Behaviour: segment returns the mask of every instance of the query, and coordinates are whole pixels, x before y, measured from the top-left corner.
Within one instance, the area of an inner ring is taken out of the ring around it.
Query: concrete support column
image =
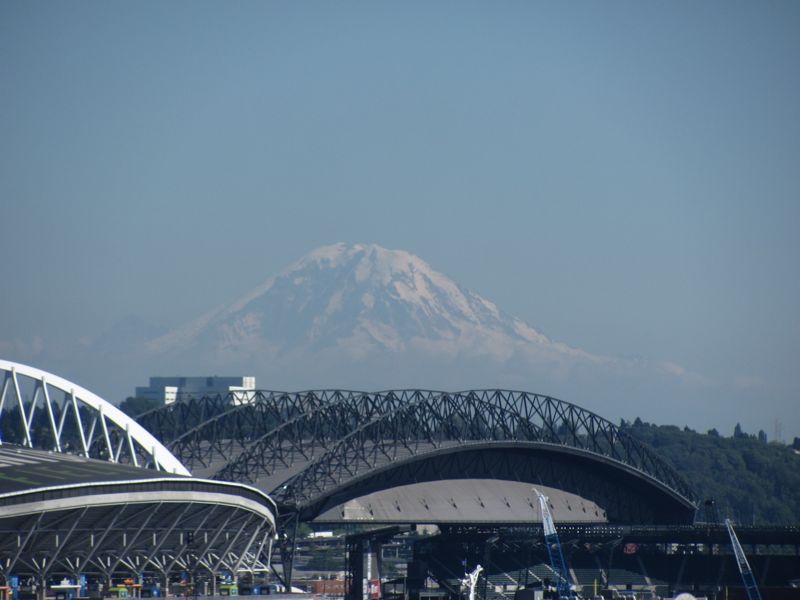
[[[363,581],[365,577],[364,562],[364,540],[359,540],[349,548],[348,560],[349,562],[349,574],[351,578],[349,588],[346,592],[346,596],[347,600],[362,600],[364,595]]]
[[[287,589],[287,593],[291,593],[292,589],[293,566],[299,520],[299,515],[293,514],[285,525],[285,531],[290,532],[290,535],[282,540],[281,547],[281,559],[283,567],[284,577],[284,583]]]
[[[383,543],[379,540],[371,540],[368,547],[371,558],[373,567],[372,572],[370,575],[370,579],[375,580],[373,579],[381,580],[383,575],[382,547]]]
[[[408,597],[412,600],[419,600],[421,591],[425,588],[425,583],[427,576],[427,564],[415,557],[408,563],[406,580],[408,589],[407,588]]]

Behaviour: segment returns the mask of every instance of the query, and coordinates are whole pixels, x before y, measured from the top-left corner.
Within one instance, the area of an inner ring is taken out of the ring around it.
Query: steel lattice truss
[[[233,573],[267,571],[275,532],[275,503],[262,492],[240,484],[183,477],[190,472],[147,430],[117,408],[91,392],[56,375],[26,365],[0,360],[0,495],[0,581],[15,575],[30,576],[44,587],[49,577],[91,574],[108,580],[120,574],[140,573],[161,574],[166,587],[174,571],[219,573],[223,569]]]
[[[282,506],[302,510],[319,504],[321,500],[375,474],[446,452],[455,452],[490,446],[535,448],[592,458],[624,469],[689,506],[693,503],[693,493],[681,476],[652,450],[604,418],[572,404],[543,395],[505,390],[474,390],[456,393],[418,390],[404,390],[372,393],[332,390],[295,393],[271,392],[238,392],[216,397],[188,398],[142,415],[138,421],[162,440],[173,453],[191,469],[204,476],[253,484],[271,494]]]
[[[161,502],[151,493],[154,499],[144,502],[121,501],[110,505],[89,504],[85,506],[60,507],[44,511],[31,510],[18,516],[4,516],[0,521],[0,575],[7,577],[11,574],[30,575],[44,580],[50,575],[100,574],[107,578],[122,573],[161,573],[164,577],[177,570],[194,571],[200,569],[215,573],[224,568],[232,572],[267,570],[274,528],[271,522],[252,510],[205,502]]]
[[[72,453],[119,463],[127,463],[188,476],[188,470],[152,435],[131,418],[113,405],[80,386],[53,374],[23,364],[0,360],[0,443],[14,443],[25,447]]]

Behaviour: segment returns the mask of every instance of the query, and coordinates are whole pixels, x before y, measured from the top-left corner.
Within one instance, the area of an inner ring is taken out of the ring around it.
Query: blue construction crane
[[[762,600],[761,595],[756,583],[755,578],[739,541],[734,530],[733,525],[730,519],[726,519],[725,522],[731,542],[737,563],[749,600]]]
[[[535,488],[532,489],[538,497],[542,515],[542,520],[545,539],[545,543],[552,570],[557,577],[557,592],[559,599],[563,599],[574,600],[574,595],[571,589],[569,573],[564,558],[560,542],[548,504],[549,499]]]

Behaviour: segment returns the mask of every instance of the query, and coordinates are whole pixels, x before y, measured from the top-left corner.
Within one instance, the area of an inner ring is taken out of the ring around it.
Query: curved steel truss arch
[[[519,391],[488,389],[453,393],[434,391],[406,390],[371,393],[330,390],[295,393],[273,392],[251,392],[245,401],[230,394],[213,398],[187,399],[145,414],[140,421],[158,433],[178,457],[194,468],[206,469],[204,476],[251,483],[273,494],[282,505],[307,507],[344,486],[389,465],[417,459],[446,448],[464,448],[489,442],[510,442],[572,450],[638,474],[641,479],[691,504],[695,495],[680,475],[652,450],[609,421],[581,407],[547,396]]]
[[[279,502],[299,506],[306,506],[347,483],[377,469],[445,448],[490,442],[524,442],[562,446],[617,463],[663,486],[688,502],[692,501],[693,493],[680,475],[648,448],[605,419],[569,403],[541,395],[501,390],[481,390],[456,393],[431,393],[413,396],[414,401],[402,403],[354,429],[273,493]]]
[[[37,368],[0,359],[0,375],[2,379],[0,390],[0,442],[14,442],[26,447],[81,454],[87,457],[104,459],[113,462],[124,462],[183,475],[190,474],[180,461],[162,445],[160,441],[133,419],[108,402],[77,384]]]
[[[247,403],[230,404],[228,409],[192,428],[169,443],[169,447],[191,470],[212,468],[228,470],[233,463],[243,460],[243,455],[252,453],[252,448],[256,446],[271,432],[291,424],[303,416],[325,407],[363,396],[364,392],[332,390],[323,390],[289,394],[285,392],[255,392]],[[221,456],[226,457],[225,466],[219,465],[217,459]],[[237,480],[236,478],[219,475],[219,479]]]
[[[332,395],[331,400],[305,411],[264,434],[247,447],[245,451],[214,475],[216,479],[246,481],[263,486],[267,489],[281,487],[292,473],[292,467],[300,462],[304,470],[313,461],[324,458],[330,450],[354,430],[377,420],[407,404],[417,402],[420,398],[441,394],[437,392],[415,390],[405,390],[369,394],[361,392],[342,392]],[[282,472],[283,478],[276,481],[275,476],[280,477]]]
[[[137,422],[166,444],[176,439],[188,430],[201,424],[227,411],[232,404],[233,396],[229,395],[199,396],[189,396],[172,403],[158,407],[136,416]]]

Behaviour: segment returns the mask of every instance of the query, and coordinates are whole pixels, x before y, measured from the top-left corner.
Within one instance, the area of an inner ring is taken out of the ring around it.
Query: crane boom
[[[574,599],[570,584],[569,574],[561,547],[560,542],[548,504],[548,498],[535,488],[532,489],[537,494],[542,515],[542,520],[545,538],[545,543],[552,570],[558,577],[557,589],[558,597],[562,599],[566,598],[570,600]]]
[[[749,600],[762,600],[761,595],[756,583],[755,578],[745,555],[742,547],[734,530],[733,525],[730,519],[726,519],[725,522],[738,566]]]

